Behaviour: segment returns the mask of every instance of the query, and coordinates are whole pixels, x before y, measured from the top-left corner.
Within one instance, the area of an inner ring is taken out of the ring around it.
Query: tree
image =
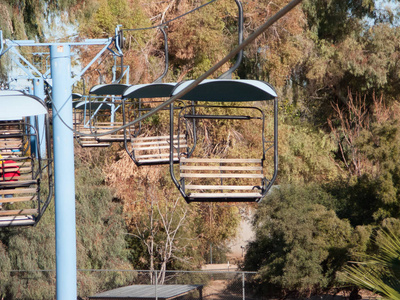
[[[194,238],[189,235],[185,235],[184,228],[186,226],[186,232],[191,232],[190,226],[190,222],[187,217],[189,209],[183,202],[180,196],[173,193],[169,193],[166,189],[162,189],[163,195],[154,186],[148,185],[148,178],[141,179],[147,181],[144,185],[144,194],[142,199],[135,206],[135,210],[128,212],[127,219],[129,231],[128,235],[135,237],[142,243],[147,251],[146,255],[147,259],[142,257],[141,261],[145,261],[144,268],[150,271],[151,280],[153,283],[164,284],[167,268],[171,268],[175,261],[185,262],[183,264],[187,266],[197,264],[193,257],[188,256],[186,250],[189,246],[196,247],[196,242]],[[157,279],[153,277],[153,270],[159,270]],[[137,266],[141,262],[132,262]]]
[[[124,151],[119,160],[110,165],[107,181],[110,186],[117,188],[117,195],[123,200],[125,220],[128,227],[128,235],[136,239],[130,238],[132,264],[138,268],[153,270],[160,270],[160,280],[165,276],[166,269],[194,269],[201,265],[201,258],[198,251],[199,241],[194,224],[195,212],[192,207],[187,205],[169,180],[168,168],[161,166],[144,167],[138,168]],[[133,184],[136,188],[132,189]]]
[[[352,229],[347,221],[339,219],[333,211],[325,208],[321,203],[328,203],[334,200],[331,196],[315,185],[302,186],[294,184],[290,185],[282,185],[273,191],[259,207],[254,218],[253,224],[256,235],[255,240],[249,244],[243,267],[247,270],[257,270],[259,283],[263,289],[267,288],[271,291],[285,294],[294,293],[301,295],[309,295],[333,286],[336,279],[335,274],[345,263],[350,254]]]
[[[350,220],[353,225],[379,224],[384,219],[389,217],[400,218],[398,202],[399,197],[400,175],[399,167],[400,161],[400,152],[398,148],[400,141],[400,133],[398,128],[399,120],[398,114],[399,108],[398,104],[386,105],[383,98],[373,97],[372,107],[368,108],[365,100],[360,97],[355,102],[350,95],[349,100],[345,108],[335,107],[339,120],[334,127],[332,120],[329,123],[340,149],[337,154],[341,167],[348,171],[348,178],[332,183],[330,190],[338,199],[341,203],[337,210],[339,216]]]

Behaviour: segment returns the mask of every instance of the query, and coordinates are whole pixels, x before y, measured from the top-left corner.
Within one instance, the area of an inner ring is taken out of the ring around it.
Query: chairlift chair
[[[104,84],[93,86],[89,92],[89,103],[91,104],[89,107],[91,117],[90,118],[90,125],[91,131],[95,134],[102,133],[116,129],[122,126],[123,124],[122,120],[116,122],[117,112],[122,115],[122,96],[124,92],[130,85],[124,84],[118,84],[114,83],[112,84]],[[108,135],[102,135],[95,138],[99,142],[104,142],[108,143],[113,142],[124,142],[125,138],[123,129]],[[94,105],[100,105],[99,109],[91,106]]]
[[[125,142],[125,149],[131,158],[137,166],[150,165],[157,165],[168,164],[170,160],[169,156],[170,154],[169,148],[171,144],[175,148],[179,145],[179,149],[184,149],[186,146],[186,138],[182,134],[178,140],[176,135],[171,138],[169,134],[162,132],[161,126],[158,126],[157,132],[151,132],[144,130],[142,122],[139,122],[138,126],[134,127],[127,127],[125,137],[131,137],[131,144],[127,139]],[[142,114],[150,111],[170,97],[172,91],[177,83],[163,83],[162,80],[166,75],[168,71],[168,41],[167,34],[164,28],[160,27],[162,33],[164,38],[164,49],[165,53],[164,70],[162,74],[152,83],[134,85],[125,90],[123,97],[123,111],[125,111],[124,116],[129,116],[133,115],[134,119],[142,116]],[[172,156],[173,162],[177,163],[180,152],[174,152]],[[170,107],[180,109],[182,103],[178,101]],[[151,117],[154,119],[161,117],[163,113],[161,111]],[[124,125],[127,122],[124,118]],[[167,107],[164,111],[168,111]],[[168,112],[166,116],[168,119]]]
[[[77,142],[83,147],[109,147],[111,142],[122,142],[125,140],[122,131],[108,135],[102,136],[95,136],[98,134],[115,129],[121,126],[123,122],[116,122],[114,118],[121,105],[121,96],[123,92],[129,85],[123,84],[102,84],[93,86],[89,92],[89,96],[84,96],[85,100],[77,100],[73,102],[75,127],[76,132],[82,133],[84,134],[76,134]],[[78,94],[75,98],[79,98]]]
[[[75,133],[74,131],[74,136],[80,146],[84,148],[89,147],[109,147],[111,143],[99,143],[96,138],[94,134],[94,130],[91,125],[93,121],[92,118],[96,118],[90,112],[95,111],[100,114],[102,110],[108,111],[112,108],[106,103],[102,104],[94,103],[89,103],[87,96],[83,96],[86,100],[77,100],[72,102],[73,108],[73,122]]]
[[[210,154],[198,156],[201,151],[196,151],[200,146],[200,130],[195,129],[190,139],[191,143],[186,154],[179,157],[178,167],[174,169],[174,162],[170,158],[170,168],[171,178],[187,202],[259,202],[267,193],[277,177],[278,163],[277,141],[278,137],[277,124],[277,95],[272,86],[265,82],[253,80],[210,79],[202,82],[196,87],[183,96],[180,100],[201,101],[206,104],[187,105],[179,115],[178,136],[181,130],[179,126],[186,126],[195,120],[199,123],[204,120],[213,121],[217,131],[221,122],[227,121],[232,122],[257,122],[258,126],[253,126],[260,136],[260,151],[256,157],[250,157],[251,147],[242,149],[240,155],[225,153],[215,156]],[[266,132],[265,117],[263,110],[256,106],[237,106],[243,102],[264,101],[273,100],[273,129],[270,133]],[[172,95],[178,94],[194,80],[182,83],[174,88]],[[175,128],[173,111],[170,111],[170,137],[174,135]],[[181,150],[170,147],[170,153]],[[210,105],[210,102],[215,102],[220,105]],[[246,114],[239,114],[238,111],[246,111]],[[213,109],[218,112],[209,113]],[[190,113],[194,107],[195,113]]]
[[[169,164],[170,146],[177,147],[179,144],[179,149],[185,149],[186,145],[186,137],[181,134],[179,139],[175,136],[171,138],[167,132],[163,134],[162,130],[155,133],[151,133],[143,128],[141,121],[136,128],[128,127],[126,130],[126,136],[131,136],[131,143],[125,142],[125,148],[127,152],[136,165],[140,166],[147,165],[156,165]],[[130,87],[125,91],[123,96],[124,102],[124,111],[128,111],[127,116],[131,115],[129,111],[133,111],[133,119],[140,117],[144,113],[150,111],[165,100],[161,99],[169,97],[176,83],[169,83],[153,82],[155,83],[134,85]],[[173,162],[177,163],[180,153],[174,151],[173,156]],[[180,109],[181,107],[177,101],[171,108]],[[155,117],[159,117],[162,112],[158,112]],[[168,111],[169,107],[163,110]],[[128,100],[133,99],[132,102]]]
[[[152,132],[145,130],[143,125],[147,120],[144,122],[139,122],[138,126],[130,126],[125,129],[125,147],[126,151],[137,166],[152,165],[160,165],[169,163],[169,145],[177,146],[178,142],[180,145],[180,149],[183,149],[186,141],[182,134],[179,140],[175,138],[171,139],[166,129],[164,133],[161,125],[157,127],[156,132]],[[134,119],[142,116],[142,114],[152,110],[168,98],[177,83],[163,83],[162,80],[166,75],[168,71],[168,37],[164,27],[158,27],[164,38],[164,71],[154,82],[146,84],[141,84],[133,85],[125,90],[123,97],[123,117],[129,117],[129,120],[124,119],[124,124]],[[163,116],[161,111],[152,116],[152,120]],[[178,157],[179,153],[173,153],[173,161],[178,163]],[[173,107],[179,107],[179,102],[176,102]],[[168,112],[165,117],[168,118]],[[168,111],[168,107],[164,110]],[[168,128],[167,120],[166,124]]]
[[[31,96],[19,91],[0,91],[0,105],[2,109],[0,113],[0,146],[2,150],[0,162],[0,201],[1,205],[0,216],[0,227],[23,226],[33,226],[37,224],[44,213],[51,199],[53,192],[53,180],[51,152],[50,148],[48,111],[44,102],[35,96]],[[45,141],[41,142],[42,138],[38,126],[38,115],[45,115]],[[32,139],[38,147],[37,151],[32,151],[31,144]],[[36,120],[35,125],[29,124],[28,119],[33,116]],[[47,157],[42,157],[41,146],[46,148]],[[47,188],[43,188],[45,173],[47,177]]]

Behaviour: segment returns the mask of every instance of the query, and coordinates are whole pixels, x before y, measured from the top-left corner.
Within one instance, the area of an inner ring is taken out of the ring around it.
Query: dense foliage
[[[379,234],[381,226],[388,227],[398,235],[400,212],[400,101],[399,37],[397,1],[354,0],[304,0],[302,4],[269,29],[245,50],[243,62],[233,76],[268,81],[275,86],[279,95],[279,173],[276,187],[256,209],[253,221],[255,240],[249,243],[242,267],[247,270],[259,271],[255,284],[259,290],[281,295],[285,294],[308,295],[331,289],[349,286],[349,281],[337,276],[349,260],[358,260],[375,255],[384,241]],[[221,251],[222,260],[225,253],[227,242],[235,236],[240,215],[238,206],[200,205],[186,205],[172,185],[166,168],[137,168],[116,144],[106,152],[88,151],[77,159],[77,188],[78,260],[80,268],[197,269],[205,262],[211,244]],[[123,29],[144,28],[170,20],[206,2],[201,0],[163,1],[127,0],[2,0],[0,4],[0,27],[5,38],[42,40],[47,21],[71,22],[78,30],[79,38],[102,38],[112,36],[116,25],[121,24]],[[219,0],[167,25],[170,68],[165,81],[179,81],[198,77],[230,51],[237,43],[236,4],[230,0]],[[0,296],[20,298],[45,298],[53,292],[53,273],[34,273],[29,289],[20,289],[27,282],[12,280],[7,273],[15,269],[54,269],[54,250],[46,250],[40,246],[54,242],[54,221],[51,207],[37,229],[0,231]],[[124,64],[130,66],[130,83],[150,83],[162,73],[164,60],[163,41],[158,29],[125,32]],[[242,146],[254,143],[254,128],[248,125],[234,126],[226,122],[217,130],[205,122],[201,130],[209,135],[199,151],[205,154],[221,154],[228,146],[235,154],[243,150]],[[249,0],[244,3],[245,38],[289,0],[264,1]],[[85,74],[85,86],[112,80],[113,56],[108,52],[101,57],[101,63],[90,68]],[[97,278],[87,274],[80,280],[82,296],[107,286],[111,281],[121,283],[130,278],[111,273],[105,277]],[[143,122],[146,130],[166,134],[166,115]],[[77,50],[83,64],[92,59],[97,50],[87,48]],[[0,64],[3,79],[7,65],[2,57]],[[214,77],[227,70],[233,62],[222,67]],[[271,113],[267,106],[261,106],[269,117]],[[81,92],[83,86],[81,82],[74,90]],[[100,156],[107,164],[99,163]],[[240,129],[243,135],[234,135]]]

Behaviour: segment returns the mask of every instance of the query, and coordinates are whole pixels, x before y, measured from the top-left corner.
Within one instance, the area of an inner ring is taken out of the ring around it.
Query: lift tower
[[[72,125],[72,86],[105,51],[110,48],[114,40],[113,38],[105,39],[96,39],[73,43],[38,43],[32,40],[3,40],[0,32],[0,58],[9,51],[18,53],[15,48],[20,47],[50,47],[50,68],[45,74],[41,74],[30,62],[19,55],[24,64],[20,63],[20,67],[24,68],[28,75],[33,69],[39,79],[39,85],[45,79],[52,87],[53,133],[54,159],[55,197],[56,260],[56,291],[58,300],[70,299],[77,299],[76,242],[75,199],[74,152]],[[93,46],[98,44],[103,47],[91,61],[88,65],[83,68],[77,76],[71,78],[71,47],[78,46]]]

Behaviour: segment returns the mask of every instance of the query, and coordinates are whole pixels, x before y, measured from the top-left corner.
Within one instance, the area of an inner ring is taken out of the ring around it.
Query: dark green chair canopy
[[[193,89],[181,97],[182,100],[203,101],[224,102],[264,101],[265,100],[271,100],[277,97],[277,95],[273,87],[269,84],[265,82],[256,80],[246,80],[224,79],[209,79],[203,81]],[[185,81],[176,86],[171,95],[176,95],[193,82],[195,80],[188,80],[190,81]]]

